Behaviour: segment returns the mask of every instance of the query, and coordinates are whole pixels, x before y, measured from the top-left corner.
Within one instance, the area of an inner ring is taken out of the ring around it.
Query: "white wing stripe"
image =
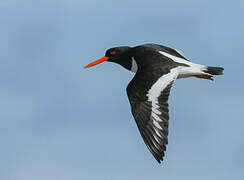
[[[163,130],[162,128],[157,121],[153,121],[153,123],[158,129]]]
[[[185,58],[186,58],[182,52],[180,50],[174,49],[175,51]]]
[[[135,73],[137,72],[138,68],[137,64],[133,56],[132,59],[132,64],[131,71]]]
[[[156,121],[162,122],[162,121],[157,114],[156,114],[152,112],[151,115]]]
[[[157,135],[162,138],[161,134],[159,133],[157,129],[154,129]]]
[[[157,108],[153,107],[152,106],[152,111],[157,115],[161,115],[162,114]]]
[[[158,104],[158,98],[166,87],[173,81],[176,79],[182,67],[177,67],[172,69],[171,69],[169,73],[164,75],[157,80],[153,85],[148,92],[147,97],[148,95],[148,101],[150,101],[152,103],[151,116],[152,117],[154,118],[153,123],[156,127],[162,130],[162,129],[158,123],[158,122],[162,122],[162,119],[157,115],[161,115],[161,112],[157,109],[160,107],[156,104]]]
[[[176,79],[182,67],[178,67],[171,69],[169,73],[164,75],[157,80],[153,85],[148,92],[147,97],[148,95],[148,101],[151,101],[153,107],[157,107],[158,98],[163,90],[173,81]]]
[[[182,69],[180,73],[179,74],[178,78],[190,77],[191,76],[201,74],[208,74],[202,71],[205,70],[206,70],[206,66],[201,65],[199,64],[193,63],[182,58],[174,56],[165,52],[161,51],[159,51],[159,53],[169,58],[175,62],[185,64],[189,66],[190,67],[182,67]]]
[[[178,63],[181,63],[186,64],[190,66],[194,64],[195,63],[192,63],[182,58],[174,56],[165,52],[161,51],[159,51],[159,53],[169,58]]]

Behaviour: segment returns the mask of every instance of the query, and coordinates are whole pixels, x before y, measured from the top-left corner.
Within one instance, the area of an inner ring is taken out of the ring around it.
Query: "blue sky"
[[[165,179],[169,180],[182,179],[236,180],[243,179],[244,150],[243,91],[243,70],[244,24],[242,19],[244,15],[244,0],[223,1],[195,0],[178,1],[174,0],[168,1],[155,0],[149,1],[135,1],[61,0],[24,1],[10,0],[0,2],[0,47],[1,51],[0,56],[0,100],[0,180],[13,180],[94,179],[118,180],[127,179]],[[169,144],[164,162],[160,165],[155,161],[144,144],[131,114],[125,88],[134,75],[114,63],[105,63],[87,70],[81,69],[84,65],[103,56],[107,48],[124,45],[135,46],[144,43],[158,43],[179,49],[192,61],[200,64],[225,67],[224,76],[217,76],[214,82],[192,78],[177,81],[171,92],[170,103],[170,125]]]

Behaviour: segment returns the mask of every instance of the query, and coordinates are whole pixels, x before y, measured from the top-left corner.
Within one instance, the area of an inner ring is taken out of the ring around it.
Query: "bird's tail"
[[[213,75],[222,75],[223,73],[224,68],[220,67],[218,67],[204,66],[201,68],[201,72],[203,72],[196,75],[192,75],[198,78],[213,80]]]
[[[203,70],[204,72],[212,75],[222,75],[223,73],[224,68],[220,67],[216,67],[208,66],[207,65],[206,70]]]

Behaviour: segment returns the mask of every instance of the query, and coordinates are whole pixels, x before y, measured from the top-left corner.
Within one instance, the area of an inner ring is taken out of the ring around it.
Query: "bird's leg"
[[[208,79],[213,81],[213,77],[212,79],[213,76],[209,75],[194,75],[194,77],[205,79]]]

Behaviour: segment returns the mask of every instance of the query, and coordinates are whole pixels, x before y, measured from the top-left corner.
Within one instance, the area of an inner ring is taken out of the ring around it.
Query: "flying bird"
[[[105,56],[91,63],[83,68],[87,68],[106,61],[119,64],[128,70],[134,72],[135,75],[126,88],[131,107],[131,110],[141,135],[146,145],[159,164],[163,159],[167,143],[168,145],[168,126],[169,117],[168,100],[171,87],[176,79],[191,77],[213,80],[213,75],[222,75],[224,69],[221,67],[214,67],[201,65],[191,62],[179,51],[162,45],[154,44],[146,44],[133,47],[123,46],[111,48],[106,51]]]

